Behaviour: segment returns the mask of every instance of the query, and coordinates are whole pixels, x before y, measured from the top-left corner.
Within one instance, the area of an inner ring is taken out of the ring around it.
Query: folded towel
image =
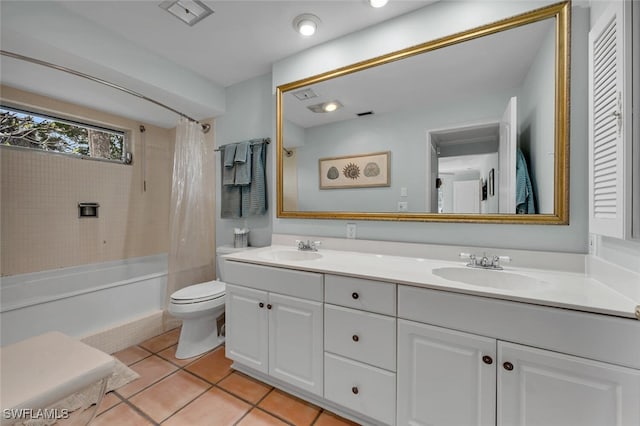
[[[223,150],[222,163],[222,182],[223,186],[234,185],[235,183],[235,178],[236,170],[234,161],[236,150],[237,144],[229,144],[221,147],[220,149]]]
[[[245,141],[236,144],[237,146],[234,159],[236,172],[234,181],[235,185],[249,185],[251,182],[251,147],[252,141]]]
[[[225,150],[224,151],[224,164],[223,162],[224,167],[232,168],[235,164],[235,158],[237,146],[237,144],[227,144],[220,148]]]

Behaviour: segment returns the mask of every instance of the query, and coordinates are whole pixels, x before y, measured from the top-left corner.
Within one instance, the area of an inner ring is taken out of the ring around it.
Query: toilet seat
[[[174,292],[171,296],[171,303],[176,304],[191,304],[204,302],[225,297],[225,283],[217,280],[207,282],[189,286]]]

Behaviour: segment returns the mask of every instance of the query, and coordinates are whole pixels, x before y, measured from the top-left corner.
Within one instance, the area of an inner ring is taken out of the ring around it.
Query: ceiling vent
[[[292,93],[297,99],[302,101],[305,100],[314,98],[318,96],[311,88],[306,88],[308,89],[303,89]]]
[[[167,0],[162,2],[159,6],[178,18],[183,22],[190,26],[192,26],[206,17],[214,13],[214,11],[198,0]]]

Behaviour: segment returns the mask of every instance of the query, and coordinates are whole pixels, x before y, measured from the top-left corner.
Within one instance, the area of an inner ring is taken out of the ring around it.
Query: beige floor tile
[[[225,351],[224,347],[220,347],[185,367],[185,370],[189,371],[199,376],[212,383],[216,383],[233,371],[230,368],[232,361],[225,357]]]
[[[251,407],[250,405],[217,388],[212,388],[182,409],[163,423],[163,425],[174,426],[230,426],[234,424],[248,412]]]
[[[218,386],[243,399],[253,404],[258,403],[272,388],[272,387],[238,372],[234,372],[219,382]]]
[[[117,352],[112,355],[123,363],[128,366],[143,359],[147,357],[152,354],[150,352],[138,346],[133,346]]]
[[[129,399],[129,402],[148,415],[157,422],[161,422],[179,410],[198,396],[208,389],[211,385],[191,374],[183,371],[179,371],[165,378]]]
[[[173,345],[157,353],[157,355],[162,357],[167,360],[181,367],[182,367],[202,357],[202,354],[195,357],[184,359],[177,359],[175,356],[177,345]]]
[[[255,407],[251,412],[244,417],[236,426],[286,426],[286,423],[267,413]]]
[[[177,328],[147,340],[138,345],[154,353],[162,350],[177,343],[179,336],[180,332],[180,328]]]
[[[316,421],[315,420],[314,426],[358,426],[358,423],[356,423],[338,416],[332,412],[323,411]]]
[[[304,426],[311,425],[320,412],[319,408],[313,405],[277,389],[274,389],[262,400],[258,406],[266,411],[275,415],[297,426]]]
[[[141,426],[152,425],[154,424],[146,419],[125,403],[121,403],[116,406],[108,410],[94,419],[90,426],[111,426],[115,425],[122,426]]]
[[[175,371],[178,367],[161,358],[153,355],[135,364],[129,366],[141,376],[141,377],[116,390],[117,393],[125,398],[127,398]]]
[[[121,399],[113,392],[108,392],[104,397],[99,407],[98,408],[97,413],[98,415],[105,411],[121,402]],[[88,408],[93,410],[93,407]]]

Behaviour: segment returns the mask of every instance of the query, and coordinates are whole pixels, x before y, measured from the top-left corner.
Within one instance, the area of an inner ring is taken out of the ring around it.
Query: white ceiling
[[[212,105],[210,100],[223,93],[226,87],[270,72],[273,63],[311,47],[423,7],[435,0],[391,0],[386,7],[379,9],[370,8],[365,0],[316,1],[312,0],[254,1],[233,0],[204,2],[216,12],[191,28],[159,7],[160,0],[117,1],[91,0],[68,0],[24,1],[2,0],[0,4],[0,43],[3,49],[66,66],[127,87],[200,119],[221,114],[224,110],[224,104]],[[54,76],[56,72],[2,56],[0,75],[2,84],[58,98],[122,115],[123,111],[133,118],[168,127],[174,126],[176,116],[137,101],[125,102],[121,96],[113,96],[89,82],[74,84],[74,78]],[[313,13],[321,19],[318,31],[313,37],[302,37],[292,29],[292,21],[299,13]]]

